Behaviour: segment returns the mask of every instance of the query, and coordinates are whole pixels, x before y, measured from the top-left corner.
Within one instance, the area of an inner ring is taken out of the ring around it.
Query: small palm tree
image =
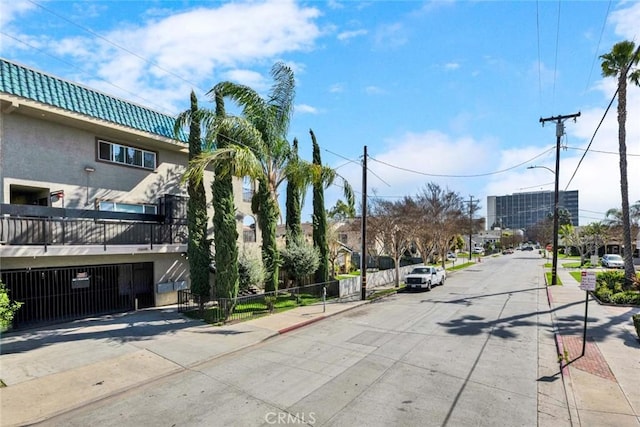
[[[626,120],[627,112],[626,108],[627,86],[627,80],[636,85],[640,85],[640,71],[637,67],[640,57],[640,46],[634,53],[635,45],[632,41],[622,41],[614,45],[611,52],[600,56],[603,77],[616,77],[618,81],[618,131],[620,166],[620,176],[622,203],[622,219],[625,271],[625,287],[630,287],[635,276],[631,239],[631,228],[629,210],[628,185],[626,151]]]

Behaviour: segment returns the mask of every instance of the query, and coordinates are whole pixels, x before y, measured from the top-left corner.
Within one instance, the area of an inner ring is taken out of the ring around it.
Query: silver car
[[[601,263],[603,267],[610,268],[624,268],[624,262],[623,258],[619,255],[615,254],[605,254],[602,258]]]

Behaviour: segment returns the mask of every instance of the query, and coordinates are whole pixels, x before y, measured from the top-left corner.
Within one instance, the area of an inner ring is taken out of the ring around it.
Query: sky
[[[610,51],[614,44],[625,39],[640,43],[640,1],[296,1],[292,0],[220,1],[163,0],[147,1],[0,0],[0,56],[174,116],[187,109],[192,88],[203,105],[212,106],[205,93],[221,80],[246,84],[266,96],[273,81],[269,73],[274,63],[282,60],[294,70],[296,81],[295,108],[288,139],[298,138],[301,157],[311,160],[311,128],[320,144],[323,164],[335,168],[341,177],[324,194],[327,209],[342,197],[341,180],[346,178],[362,199],[362,157],[367,146],[367,195],[392,200],[416,195],[431,181],[479,205],[478,215],[486,216],[487,196],[554,190],[556,126],[552,120],[542,125],[540,119],[580,113],[580,118],[565,121],[558,178],[560,190],[579,190],[579,225],[603,220],[608,209],[621,207],[616,100],[605,115],[617,87],[615,78],[602,78],[599,56]],[[627,101],[627,158],[630,202],[640,201],[640,87],[629,86]],[[307,196],[302,220],[310,220],[312,200]]]

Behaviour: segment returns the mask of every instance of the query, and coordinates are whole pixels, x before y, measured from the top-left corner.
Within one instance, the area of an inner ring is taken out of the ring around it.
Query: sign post
[[[583,340],[582,351],[581,356],[584,356],[585,352],[586,342],[587,320],[588,314],[588,309],[589,291],[595,291],[596,285],[596,273],[593,271],[589,271],[583,270],[581,273],[581,278],[580,289],[584,290],[586,295],[585,304],[585,315],[584,319]]]

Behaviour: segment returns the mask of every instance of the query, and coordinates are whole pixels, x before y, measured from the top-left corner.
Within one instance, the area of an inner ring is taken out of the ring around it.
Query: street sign
[[[580,289],[587,291],[595,291],[596,285],[596,275],[595,271],[587,271],[583,270],[581,273],[581,278]]]

